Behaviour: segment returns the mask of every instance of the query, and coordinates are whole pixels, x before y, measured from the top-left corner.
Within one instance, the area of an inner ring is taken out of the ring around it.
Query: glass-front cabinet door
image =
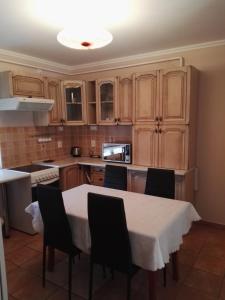
[[[63,82],[63,86],[65,105],[65,118],[67,123],[81,125],[85,124],[86,120],[85,98],[85,83],[81,81],[65,81]]]
[[[103,80],[97,80],[97,101],[98,109],[97,108],[98,115],[97,113],[98,119],[98,124],[109,125],[114,124],[116,123],[115,114],[115,106],[117,94],[117,84],[116,77],[115,79]]]

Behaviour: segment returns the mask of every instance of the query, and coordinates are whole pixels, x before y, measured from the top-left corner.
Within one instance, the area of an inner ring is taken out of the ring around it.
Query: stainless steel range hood
[[[50,99],[36,98],[16,97],[13,97],[11,98],[0,98],[0,111],[31,111],[35,112],[38,111],[50,111],[52,108],[54,104],[54,100]]]

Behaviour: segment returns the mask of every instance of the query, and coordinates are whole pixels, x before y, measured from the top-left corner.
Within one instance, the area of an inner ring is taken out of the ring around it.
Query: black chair
[[[161,197],[173,199],[175,198],[175,175],[174,170],[156,169],[152,168],[148,168],[146,183],[145,190],[145,194]],[[166,286],[166,265],[163,270],[164,282],[164,286]]]
[[[105,187],[122,190],[127,190],[127,169],[126,167],[110,165],[106,165],[105,169],[104,184],[103,186]]]
[[[110,268],[111,271],[115,270],[127,274],[127,300],[130,300],[130,288],[131,278],[138,268],[132,264],[132,257],[130,244],[126,221],[123,199],[109,196],[92,193],[88,193],[88,216],[91,239],[90,271],[89,286],[89,300],[93,299],[92,298],[93,268],[95,263],[105,266]]]
[[[45,287],[46,256],[46,249],[48,246],[59,250],[63,252],[68,254],[69,258],[69,267],[68,271],[69,275],[69,299],[71,299],[72,281],[72,264],[73,258],[81,252],[77,247],[73,245],[72,239],[72,235],[70,227],[65,210],[61,191],[57,188],[44,185],[37,185],[37,197],[42,218],[44,226],[43,247],[43,254],[42,279],[43,287]]]
[[[145,190],[145,194],[162,197],[174,199],[175,197],[175,175],[174,170],[148,168],[146,183]]]

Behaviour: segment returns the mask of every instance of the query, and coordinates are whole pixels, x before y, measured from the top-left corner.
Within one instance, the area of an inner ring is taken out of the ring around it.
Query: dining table
[[[88,193],[94,193],[118,197],[123,199],[132,254],[132,259],[133,263],[148,272],[149,300],[154,300],[157,298],[156,287],[156,278],[157,270],[164,268],[171,258],[173,271],[173,280],[179,280],[178,263],[178,255],[180,247],[183,241],[183,236],[189,232],[193,221],[199,221],[200,217],[192,203],[183,201],[153,196],[91,185],[84,184],[63,192],[62,194],[65,208],[71,228],[73,240],[74,244],[85,253],[90,254],[91,242],[88,219],[87,203]],[[36,231],[43,232],[43,225],[39,209],[38,203],[34,202],[26,208],[26,212],[33,216],[33,226]]]

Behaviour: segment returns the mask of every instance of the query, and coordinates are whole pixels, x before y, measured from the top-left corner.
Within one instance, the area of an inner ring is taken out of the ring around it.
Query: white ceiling
[[[56,36],[62,26],[54,24],[38,19],[32,11],[32,3],[38,0],[0,0],[0,49],[4,49],[70,66],[74,66],[102,61],[161,50],[225,39],[225,0],[130,0],[132,10],[130,15],[126,22],[118,22],[114,24],[109,24],[107,28],[113,34],[114,38],[111,44],[101,49],[89,50],[76,50],[64,47],[57,42]],[[52,14],[55,15],[54,4],[52,10]],[[107,14],[102,7],[101,12]],[[79,13],[75,11],[74,18]],[[45,8],[43,3],[43,12],[45,12]],[[88,8],[86,12],[91,12]]]

